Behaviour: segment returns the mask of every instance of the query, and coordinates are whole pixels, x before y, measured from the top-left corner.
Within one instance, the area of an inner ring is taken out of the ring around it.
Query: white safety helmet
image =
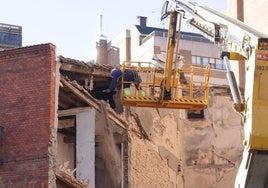
[[[114,68],[110,71],[111,75],[116,69]]]

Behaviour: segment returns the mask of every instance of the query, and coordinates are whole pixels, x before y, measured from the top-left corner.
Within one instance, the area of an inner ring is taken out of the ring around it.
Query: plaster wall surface
[[[149,140],[142,139],[132,132],[131,137],[130,171],[131,183],[134,187],[138,187],[143,184],[147,187],[183,187],[188,188],[199,187],[203,188],[233,187],[237,171],[240,164],[243,148],[242,142],[243,140],[243,128],[240,115],[235,112],[232,108],[232,101],[230,92],[228,88],[223,87],[221,88],[210,88],[209,104],[208,108],[204,110],[205,114],[205,118],[197,119],[187,119],[187,110],[156,109],[142,108],[131,108],[132,112],[137,114]]]
[[[65,144],[64,139],[66,136],[60,133],[57,133],[57,165],[59,166],[64,165],[67,161],[68,165],[68,168],[72,170],[76,169],[75,168],[74,159],[74,143],[66,143]]]
[[[128,40],[130,40],[130,30],[125,30],[121,33],[115,38],[111,41],[111,46],[114,47],[118,48],[119,52],[119,54],[117,54],[119,57],[119,64],[121,64],[125,61],[129,61],[129,59],[131,55],[129,51],[130,49],[130,44]],[[112,61],[110,59],[109,57],[108,61]],[[111,64],[110,62],[109,64]]]
[[[233,111],[232,106],[232,102],[230,94],[227,89],[212,89],[209,96],[210,104],[207,110],[205,110],[205,119],[201,120],[185,120],[183,128],[183,142],[184,140],[183,148],[184,170],[185,184],[185,188],[200,187],[216,187],[214,188],[223,187],[233,187],[237,171],[241,160],[243,149],[242,140],[243,142],[243,127],[241,123],[241,119],[239,114]]]
[[[77,171],[76,175],[78,180],[84,180],[88,182],[90,187],[94,187],[95,185],[95,113],[94,109],[88,108],[87,107],[87,111],[85,111],[81,112],[76,115],[77,133],[76,137],[77,141],[76,146],[76,165]]]
[[[266,14],[267,10],[266,6],[267,2],[266,0],[260,0],[256,1],[252,0],[244,0],[244,22],[249,26],[267,35],[268,35],[268,29],[266,20],[268,19],[268,15]],[[230,14],[233,18],[237,18],[237,6],[236,1],[228,0],[227,3],[227,12],[229,16]]]

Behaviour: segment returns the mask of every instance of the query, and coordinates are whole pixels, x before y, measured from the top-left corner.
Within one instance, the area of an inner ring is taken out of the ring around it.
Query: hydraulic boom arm
[[[244,140],[244,149],[243,158],[236,178],[235,187],[267,187],[268,167],[268,133],[267,118],[266,118],[268,110],[268,88],[267,84],[268,74],[268,37],[265,35],[253,29],[241,22],[207,7],[198,5],[184,0],[176,1],[178,7],[186,11],[186,17],[189,16],[188,23],[201,32],[204,36],[212,41],[217,45],[221,46],[223,51],[222,55],[223,61],[226,66],[227,74],[231,89],[235,105],[234,106],[236,111],[242,114],[244,122],[245,137]],[[229,60],[245,60],[246,74],[246,79],[244,101],[242,98],[235,80],[235,76],[230,67]]]

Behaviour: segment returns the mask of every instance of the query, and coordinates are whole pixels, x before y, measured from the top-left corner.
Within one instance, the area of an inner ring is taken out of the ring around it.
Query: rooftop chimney
[[[99,39],[102,40],[106,40],[106,36],[104,35],[103,28],[103,15],[100,15],[100,21],[99,25],[100,23],[99,28],[100,26],[99,30],[100,28],[100,32]]]
[[[96,59],[96,63],[102,65],[107,64],[108,61],[107,60],[108,55],[106,54],[108,54],[107,49],[107,37],[102,33],[104,33],[103,30],[103,17],[104,16],[100,15],[99,32],[100,32],[99,35],[99,40],[96,44],[96,48],[97,54]]]
[[[147,17],[140,16],[136,17],[138,18],[139,25],[142,27],[146,27],[147,25]]]

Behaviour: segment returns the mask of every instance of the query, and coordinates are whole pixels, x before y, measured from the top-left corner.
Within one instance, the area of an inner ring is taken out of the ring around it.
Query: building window
[[[213,58],[205,57],[201,56],[197,56],[193,55],[192,58],[192,64],[194,64],[205,65],[210,64],[212,69],[225,70],[226,70],[224,66],[223,61],[221,59]]]
[[[192,56],[192,64],[197,64],[196,61],[196,56]]]
[[[202,64],[201,58],[202,57],[198,56],[196,58],[196,64]]]
[[[209,58],[207,57],[202,57],[202,64],[205,65],[209,64]]]
[[[215,62],[215,58],[210,58],[210,65],[212,69],[215,69],[216,67]]]
[[[224,65],[222,60],[220,59],[216,59],[216,64],[215,62],[216,68],[217,69],[226,70],[225,66]]]
[[[190,119],[203,119],[204,117],[204,110],[188,110],[187,114],[187,118]]]

